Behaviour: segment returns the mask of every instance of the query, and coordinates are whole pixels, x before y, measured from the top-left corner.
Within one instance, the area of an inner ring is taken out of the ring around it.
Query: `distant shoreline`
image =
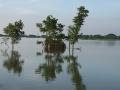
[[[109,34],[105,35],[79,35],[78,37],[83,40],[120,40],[120,36],[118,36],[114,34]]]
[[[114,34],[109,34],[105,35],[78,35],[78,38],[82,40],[120,40],[120,36],[118,36]],[[46,38],[46,35],[40,35],[42,36],[35,35],[29,34],[31,35],[24,35],[21,37],[25,38],[23,37],[28,38]],[[10,36],[6,35],[0,34],[0,37],[8,37]],[[68,39],[68,37],[66,36],[62,39]]]

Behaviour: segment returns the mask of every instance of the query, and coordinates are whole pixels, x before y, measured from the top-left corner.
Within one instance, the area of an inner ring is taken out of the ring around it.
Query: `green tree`
[[[76,30],[76,28],[73,24],[73,26],[69,26],[68,29],[69,29],[68,34],[69,46],[70,49],[70,44],[72,44],[72,48],[74,48],[74,44],[78,41],[79,37],[78,36],[79,32],[77,28]]]
[[[76,30],[77,28],[79,32],[80,30],[80,29],[84,22],[86,17],[88,16],[89,11],[87,9],[86,10],[84,6],[80,6],[82,7],[78,8],[78,11],[77,16],[74,17],[73,21],[76,28]]]
[[[8,34],[8,37],[11,39],[12,45],[13,48],[13,44],[18,43],[18,42],[21,38],[21,37],[24,33],[24,31],[22,30],[24,26],[23,22],[21,21],[23,20],[19,20],[19,21],[14,22],[14,24],[11,23],[7,24],[9,25],[4,28],[4,32],[7,36]]]
[[[85,19],[88,15],[89,11],[84,8],[86,7],[82,6],[79,8],[78,7],[78,12],[76,16],[74,17],[73,21],[73,25],[69,26],[68,29],[68,34],[69,48],[71,43],[72,44],[74,49],[74,45],[78,40],[79,39],[78,36],[81,29],[81,27],[85,21]]]
[[[63,32],[64,25],[63,25],[60,23],[58,23],[58,19],[55,18],[51,15],[50,15],[48,16],[47,17],[45,20],[44,19],[42,23],[37,23],[36,25],[40,30],[40,32],[46,33],[47,36],[53,38],[54,39],[58,39],[56,38],[62,35],[62,30]]]

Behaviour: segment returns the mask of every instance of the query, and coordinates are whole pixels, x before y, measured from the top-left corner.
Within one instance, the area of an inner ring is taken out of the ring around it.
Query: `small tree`
[[[39,31],[47,34],[45,35],[54,39],[58,39],[56,38],[61,35],[64,27],[65,26],[60,23],[58,23],[58,19],[55,18],[51,15],[50,15],[48,16],[47,17],[45,21],[44,19],[42,23],[37,23],[36,26],[41,30]]]
[[[19,21],[14,22],[14,24],[11,23],[7,24],[9,25],[4,28],[4,32],[7,36],[8,34],[8,36],[11,40],[12,46],[13,48],[13,44],[18,43],[18,42],[21,38],[21,37],[24,33],[24,31],[22,31],[24,25],[22,21],[23,20],[19,20]]]

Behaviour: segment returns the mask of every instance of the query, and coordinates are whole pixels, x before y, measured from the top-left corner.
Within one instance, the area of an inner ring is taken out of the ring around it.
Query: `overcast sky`
[[[60,20],[58,21],[62,23],[65,25],[66,25],[65,32],[68,30],[66,30],[67,26],[72,24],[72,20],[76,13],[77,8],[81,6],[84,6],[90,11],[89,16],[90,17],[87,17],[86,21],[84,24],[84,26],[82,26],[81,33],[88,34],[105,34],[112,33],[120,35],[120,0],[0,0],[0,33],[3,33],[3,29],[9,22],[13,22],[17,20],[21,19],[24,21],[25,25],[24,29],[27,34],[37,34],[38,36],[39,32],[38,29],[35,24],[38,22],[40,22],[48,15],[52,15]]]

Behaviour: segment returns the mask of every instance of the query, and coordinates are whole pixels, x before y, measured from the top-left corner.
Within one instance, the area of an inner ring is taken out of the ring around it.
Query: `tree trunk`
[[[74,56],[74,44],[72,44],[72,56]]]
[[[70,61],[70,57],[71,53],[70,50],[71,52],[70,45],[70,41],[69,44],[69,63]]]
[[[14,44],[12,42],[12,52],[14,49]]]

